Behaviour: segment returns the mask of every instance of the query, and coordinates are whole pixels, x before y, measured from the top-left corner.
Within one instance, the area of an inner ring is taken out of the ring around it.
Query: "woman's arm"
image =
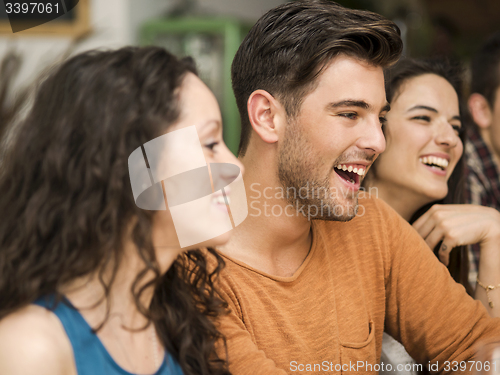
[[[5,375],[76,375],[76,369],[74,364],[72,348],[62,326],[54,314],[38,306],[29,306],[0,320],[0,374]]]
[[[434,205],[412,225],[426,241],[432,250],[442,240],[439,252],[439,258],[447,266],[450,252],[454,247],[480,243],[480,254],[478,278],[483,285],[487,286],[492,285],[496,287],[488,292],[481,285],[476,285],[475,298],[481,301],[486,307],[491,316],[500,317],[500,212],[492,208],[477,205],[461,204],[454,205]]]

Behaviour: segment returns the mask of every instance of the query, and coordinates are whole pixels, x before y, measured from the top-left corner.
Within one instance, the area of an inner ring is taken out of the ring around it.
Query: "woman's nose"
[[[435,139],[436,143],[439,145],[451,148],[455,147],[459,143],[460,139],[456,132],[451,124],[444,120],[440,125],[437,133]]]
[[[215,190],[218,190],[228,185],[238,177],[241,171],[242,176],[244,172],[244,167],[240,160],[235,157],[227,147],[224,147],[223,155],[219,159],[218,157],[217,163],[211,163],[210,166],[211,171]]]

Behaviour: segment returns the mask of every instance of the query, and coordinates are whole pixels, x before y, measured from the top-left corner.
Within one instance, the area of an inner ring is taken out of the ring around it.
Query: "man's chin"
[[[325,216],[321,218],[322,220],[331,221],[346,222],[350,221],[356,217],[356,210],[355,212],[347,213],[340,215],[331,215]]]
[[[354,199],[350,199],[341,203],[339,202],[333,202],[323,207],[322,215],[321,215],[313,219],[315,219],[330,221],[335,221],[346,222],[351,220],[357,215],[359,206],[358,205],[358,200],[357,195]]]

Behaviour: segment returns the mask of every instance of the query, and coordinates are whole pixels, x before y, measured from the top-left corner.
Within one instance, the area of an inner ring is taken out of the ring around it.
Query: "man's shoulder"
[[[371,188],[371,190],[362,191],[359,196],[358,203],[359,207],[363,206],[367,208],[367,214],[377,216],[375,215],[391,216],[398,215],[395,210],[391,207],[383,200],[378,197],[378,192],[377,188]]]

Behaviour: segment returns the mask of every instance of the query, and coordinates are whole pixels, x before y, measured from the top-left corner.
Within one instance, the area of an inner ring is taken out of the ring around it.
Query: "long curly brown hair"
[[[215,279],[224,265],[222,258],[213,250],[192,250],[178,257],[165,275],[160,274],[151,238],[153,212],[140,209],[134,203],[128,169],[128,158],[132,151],[146,142],[162,134],[179,117],[178,98],[179,88],[185,75],[197,72],[191,59],[179,59],[160,47],[128,47],[113,51],[91,51],[75,56],[62,64],[40,84],[33,106],[26,119],[17,128],[0,167],[0,319],[43,296],[54,295],[61,300],[60,287],[76,278],[97,272],[108,296],[112,282],[104,282],[104,272],[110,268],[115,276],[122,255],[123,240],[133,222],[132,237],[145,267],[134,280],[132,291],[138,309],[153,322],[165,347],[179,363],[185,374],[229,374],[226,361],[218,356],[215,350],[217,341],[224,339],[216,329],[212,319],[227,308],[214,288]],[[141,306],[140,295],[152,284],[156,288],[151,306]],[[157,276],[141,288],[141,281],[151,270]],[[215,257],[214,267],[209,267],[205,254]]]

